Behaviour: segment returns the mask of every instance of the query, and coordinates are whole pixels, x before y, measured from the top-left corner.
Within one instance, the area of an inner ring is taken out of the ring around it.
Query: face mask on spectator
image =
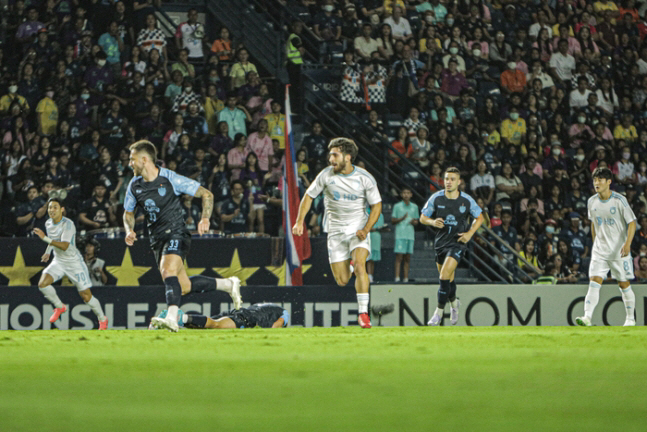
[[[186,87],[185,88],[185,92],[187,93],[191,93],[192,91],[192,87],[190,86]]]
[[[645,252],[640,252],[640,256],[647,256],[647,253]]]
[[[585,155],[581,155],[582,154],[578,155],[575,155],[575,159],[579,161],[583,161],[585,159]]]
[[[546,232],[551,234],[555,233],[555,227],[554,227],[550,225],[546,227]]]
[[[449,26],[452,26],[454,24],[454,20],[453,18],[449,18],[446,20],[446,24]]]
[[[592,122],[593,125],[595,125],[599,123],[599,120],[597,119],[593,119]]]
[[[622,153],[622,157],[627,160],[629,160],[631,155],[631,154],[627,152],[623,152],[625,153]]]
[[[80,95],[83,100],[88,100],[90,98],[90,94],[88,93],[84,93]]]
[[[556,148],[552,150],[552,154],[556,156],[559,156],[561,154],[561,150],[558,148]]]
[[[12,85],[10,86],[9,87],[9,92],[12,93],[16,93],[17,91],[17,87],[18,89],[17,85]]]
[[[455,55],[457,54],[459,50],[457,49],[459,48],[453,47],[449,49],[450,54]]]
[[[219,80],[219,78],[217,77],[209,77],[209,81],[212,83],[217,83]]]
[[[586,121],[586,117],[584,116],[579,116],[578,118],[578,122],[581,123],[585,123]]]
[[[513,112],[514,113],[510,113],[510,119],[516,121],[519,117],[519,113]]]
[[[560,141],[556,140],[556,141],[551,142],[551,146],[557,145],[561,145]]]
[[[332,5],[324,5],[323,8],[324,11],[331,12],[334,10],[334,6]]]
[[[480,57],[481,55],[481,51],[479,50],[474,50],[473,52],[473,56],[476,57]]]
[[[508,64],[507,64],[510,69],[515,69],[516,67],[516,63],[514,62],[508,62]]]
[[[97,64],[98,64],[99,67],[101,67],[105,66],[106,62],[106,60],[105,60],[101,59],[103,60],[98,60]]]

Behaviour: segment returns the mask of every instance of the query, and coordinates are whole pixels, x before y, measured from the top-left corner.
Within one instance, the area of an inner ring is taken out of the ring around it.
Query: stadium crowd
[[[647,279],[647,45],[643,44],[647,26],[633,0],[620,4],[609,1],[520,1],[328,0],[280,0],[319,42],[319,52],[311,54],[325,62],[343,59],[344,69],[339,98],[396,149],[384,153],[403,181],[425,196],[435,191],[402,161],[407,158],[441,188],[443,169],[455,165],[461,170],[465,188],[489,214],[488,225],[536,266],[566,283],[585,273],[591,247],[586,202],[591,193],[591,171],[603,165],[614,170],[614,189],[626,195],[640,221],[634,248],[636,276]],[[45,202],[50,195],[64,197],[67,213],[83,231],[120,226],[125,190],[133,174],[128,165],[128,145],[139,139],[152,140],[165,167],[195,179],[214,193],[217,204],[212,227],[228,233],[277,233],[281,216],[279,188],[285,124],[279,90],[262,78],[244,46],[232,40],[227,28],[219,29],[217,38],[208,41],[193,9],[171,38],[167,39],[157,23],[152,2],[76,2],[49,0],[28,3],[14,0],[7,16],[7,37],[0,48],[0,131],[2,135],[1,234],[24,236],[47,220]],[[326,142],[320,123],[314,120],[297,153],[299,180],[303,190],[325,164]],[[321,234],[321,199],[308,220],[311,235]],[[185,215],[189,228],[197,223],[200,209],[187,197]],[[508,254],[504,247],[497,252],[501,258]]]
[[[408,159],[442,189],[444,168],[455,166],[461,170],[465,188],[486,211],[493,231],[534,265],[563,284],[586,276],[591,247],[590,224],[587,215],[587,199],[593,194],[591,174],[596,167],[609,167],[614,175],[612,189],[625,195],[639,220],[633,250],[637,279],[647,279],[647,54],[645,10],[647,3],[637,6],[633,0],[616,3],[612,1],[440,0],[280,0],[320,41],[319,55],[332,62],[343,54],[343,73],[339,98],[366,120],[376,134],[388,139],[395,151],[389,151],[391,168],[400,172],[402,181],[426,196],[435,190],[402,160]],[[516,262],[504,246],[495,253]],[[535,270],[519,261],[517,265],[536,278]]]

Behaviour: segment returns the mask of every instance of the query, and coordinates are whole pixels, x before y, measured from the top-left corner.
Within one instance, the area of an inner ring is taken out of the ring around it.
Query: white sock
[[[599,292],[602,285],[590,280],[589,289],[585,298],[585,303],[584,307],[585,317],[591,319],[594,310],[598,303],[599,299]]]
[[[100,303],[95,297],[92,297],[86,304],[90,307],[100,321],[101,321],[105,320],[105,316]]]
[[[403,281],[404,282],[406,283],[410,280],[408,278],[404,278]]]
[[[39,288],[39,289],[46,299],[50,301],[54,306],[55,308],[59,308],[63,307],[63,304],[57,295],[55,288],[51,285],[49,285],[44,288]]]
[[[179,307],[176,305],[169,305],[167,314],[166,318],[167,318],[175,322],[179,321],[178,320],[178,311]]]
[[[444,313],[444,309],[441,309],[437,307],[435,311],[434,315],[442,316]]]
[[[369,295],[369,293],[356,293],[358,304],[359,309],[359,313],[368,313]]]
[[[631,286],[624,289],[620,288],[621,293],[623,301],[625,305],[626,311],[626,316],[627,320],[634,320],[635,296],[634,292],[632,290]]]
[[[400,277],[395,277],[395,282],[400,282]]]
[[[229,279],[216,278],[216,282],[217,290],[228,292],[230,292],[233,288],[233,282]]]
[[[455,300],[451,302],[450,303],[452,308],[457,309],[458,307],[458,299]]]
[[[373,275],[372,274],[368,274],[369,282],[373,283],[374,281]]]

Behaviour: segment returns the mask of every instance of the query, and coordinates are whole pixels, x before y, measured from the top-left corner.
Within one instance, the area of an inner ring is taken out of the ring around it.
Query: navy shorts
[[[152,247],[156,262],[159,267],[163,255],[172,254],[179,255],[183,262],[185,260],[189,252],[191,243],[191,237],[189,233],[173,235],[165,239],[157,241],[152,245]]]
[[[444,264],[446,257],[451,257],[455,259],[459,264],[464,256],[467,249],[467,245],[461,245],[457,244],[444,247],[436,250],[436,263],[442,266]]]

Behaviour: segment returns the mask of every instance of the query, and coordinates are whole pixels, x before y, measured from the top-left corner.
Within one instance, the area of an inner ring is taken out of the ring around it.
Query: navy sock
[[[456,284],[454,280],[453,279],[450,283],[450,287],[448,296],[448,300],[451,302],[455,301],[456,300],[456,296],[457,288]]]
[[[438,291],[438,307],[439,309],[443,309],[448,300],[449,293],[450,289],[450,281],[448,280],[440,280],[440,287]]]
[[[167,305],[172,306],[179,306],[181,302],[181,298],[182,292],[181,286],[177,277],[169,277],[164,280],[166,290],[165,290]]]
[[[191,286],[191,292],[202,292],[213,291],[217,289],[217,283],[215,278],[200,275],[190,276]]]
[[[193,314],[186,314],[184,320],[185,318],[185,324],[184,322],[185,327],[192,328],[205,328],[207,321],[207,317],[203,315]]]

